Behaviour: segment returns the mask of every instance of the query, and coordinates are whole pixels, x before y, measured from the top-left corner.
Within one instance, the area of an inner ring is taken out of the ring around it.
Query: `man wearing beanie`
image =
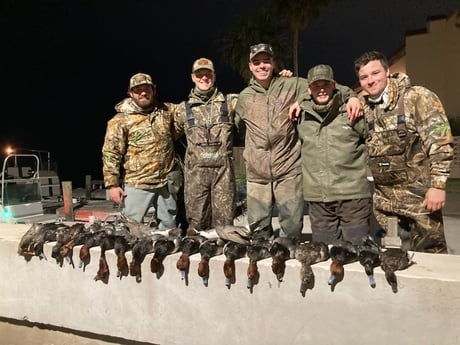
[[[103,173],[105,186],[109,191],[110,199],[120,205],[124,199],[123,215],[141,223],[152,203],[155,209],[159,229],[164,230],[176,227],[177,199],[177,193],[182,182],[181,173],[176,161],[173,141],[182,134],[182,124],[176,114],[177,105],[170,103],[162,103],[156,97],[156,87],[149,74],[137,73],[130,78],[128,90],[129,97],[124,99],[115,106],[117,112],[108,122],[102,151]]]
[[[369,232],[369,226],[372,209],[370,187],[367,178],[367,157],[365,143],[367,136],[367,129],[365,120],[362,116],[351,123],[348,119],[346,105],[346,101],[349,96],[358,97],[351,89],[335,82],[332,68],[328,65],[321,64],[313,67],[308,71],[308,96],[300,105],[302,111],[298,119],[297,128],[302,145],[301,152],[303,180],[303,190],[304,200],[309,203],[309,215],[312,233],[312,240],[331,244],[342,239],[357,245],[362,244]]]

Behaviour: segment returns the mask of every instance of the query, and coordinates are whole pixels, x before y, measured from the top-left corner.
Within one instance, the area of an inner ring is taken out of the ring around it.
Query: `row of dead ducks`
[[[35,256],[41,259],[46,259],[43,249],[45,242],[56,242],[52,249],[51,255],[61,267],[65,261],[74,267],[73,256],[73,247],[81,245],[79,255],[79,267],[84,270],[91,260],[90,248],[100,246],[99,268],[94,279],[108,284],[110,272],[105,255],[106,251],[113,249],[117,258],[117,277],[134,276],[137,282],[142,282],[141,266],[147,254],[153,254],[150,264],[150,271],[160,278],[164,272],[163,260],[170,254],[182,252],[175,264],[187,286],[191,255],[200,253],[201,257],[198,268],[198,274],[203,280],[203,284],[207,287],[209,276],[209,261],[213,256],[226,255],[223,270],[225,277],[225,284],[228,288],[235,283],[235,261],[246,256],[249,260],[247,275],[247,286],[251,292],[259,277],[257,262],[272,257],[272,270],[279,282],[283,280],[287,260],[296,258],[300,263],[300,292],[304,297],[307,290],[314,287],[314,274],[311,265],[331,259],[329,283],[332,289],[344,278],[344,265],[354,262],[360,262],[368,278],[371,287],[375,288],[374,269],[380,266],[384,272],[387,281],[394,293],[398,291],[396,271],[405,269],[413,263],[412,256],[408,252],[395,248],[382,249],[370,238],[364,239],[363,244],[356,247],[345,241],[329,246],[320,242],[291,243],[280,237],[272,241],[262,239],[252,240],[246,244],[223,240],[219,238],[207,238],[200,235],[181,237],[179,228],[162,232],[126,218],[121,218],[113,222],[99,222],[86,226],[84,222],[68,225],[61,223],[35,223],[22,237],[18,247],[18,253],[28,261]],[[229,226],[222,230],[229,232],[233,230],[241,232],[241,227]],[[124,253],[132,251],[132,259],[129,264]]]

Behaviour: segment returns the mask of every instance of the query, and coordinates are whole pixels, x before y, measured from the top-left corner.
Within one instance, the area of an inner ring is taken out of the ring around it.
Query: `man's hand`
[[[358,97],[351,97],[347,102],[346,106],[348,115],[348,119],[350,123],[352,123],[359,117],[363,116],[363,111],[361,103]]]
[[[124,196],[125,197],[127,195],[125,191],[120,187],[111,187],[109,190],[109,196],[111,200],[118,204],[121,204]]]
[[[429,188],[425,196],[425,207],[427,211],[432,212],[436,211],[440,209],[445,206],[446,197],[446,193],[445,190],[436,188]]]
[[[289,70],[283,69],[283,70],[279,72],[279,76],[282,77],[291,77],[293,76],[293,72]]]
[[[293,121],[297,121],[298,117],[299,117],[300,113],[301,110],[299,105],[298,102],[296,102],[289,107],[289,111],[288,115],[290,120]]]

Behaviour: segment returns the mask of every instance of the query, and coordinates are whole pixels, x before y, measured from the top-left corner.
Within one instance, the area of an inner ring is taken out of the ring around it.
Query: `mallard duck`
[[[236,279],[235,270],[235,260],[239,259],[245,256],[247,252],[247,245],[245,244],[229,241],[223,246],[223,254],[225,255],[226,259],[223,266],[223,270],[225,278],[225,286],[229,287],[234,283]]]
[[[370,237],[369,237],[364,240],[363,244],[357,246],[358,252],[358,259],[361,265],[364,267],[366,275],[368,276],[370,286],[375,289],[376,284],[374,276],[374,268],[380,266],[380,258],[381,250],[378,244]]]
[[[256,241],[251,240],[251,243],[247,247],[247,252],[246,254],[249,259],[249,262],[247,272],[247,287],[252,293],[253,287],[258,282],[259,276],[258,267],[257,265],[258,261],[265,259],[270,257],[270,252],[271,242],[267,239],[263,239],[261,238]]]
[[[46,259],[43,249],[44,243],[48,242],[52,242],[56,241],[56,234],[59,228],[65,226],[61,223],[35,223],[31,225],[31,226],[22,237],[19,243],[18,248],[18,254],[24,257],[26,261],[30,261],[32,256],[37,256],[41,259]]]
[[[85,227],[83,223],[76,223],[70,226],[61,227],[57,230],[56,235],[56,243],[53,247],[51,256],[55,259],[57,264],[58,264],[62,267],[65,258],[74,268],[72,254],[73,256],[73,244],[72,240],[79,234],[85,231]]]
[[[156,274],[158,279],[160,278],[163,273],[164,269],[163,262],[167,255],[169,255],[178,251],[180,247],[180,239],[179,235],[172,235],[170,234],[156,240],[154,244],[154,253],[150,263],[150,268],[151,272]]]
[[[210,239],[206,240],[200,244],[199,250],[200,256],[201,254],[201,259],[198,266],[198,275],[202,278],[204,286],[208,286],[209,276],[209,261],[212,257],[217,256],[222,254],[223,252],[224,241],[219,238],[215,239]]]
[[[207,239],[203,236],[199,235],[193,235],[195,236],[186,237],[182,240],[180,245],[180,249],[182,253],[176,263],[176,267],[180,272],[181,280],[185,280],[185,284],[188,285],[188,275],[190,263],[190,256],[199,252],[199,246]]]
[[[83,269],[84,272],[86,267],[89,263],[90,263],[91,259],[90,249],[93,247],[100,246],[102,239],[106,237],[107,233],[102,229],[96,230],[98,231],[93,232],[91,236],[89,236],[80,248],[79,255],[80,260],[79,267]]]
[[[328,284],[332,286],[343,279],[344,275],[344,265],[357,261],[358,257],[357,252],[357,248],[348,241],[342,241],[333,245],[330,249],[330,257],[332,261],[330,265],[330,272],[331,274],[328,280]]]
[[[381,264],[380,264],[382,269],[385,273],[385,277],[388,283],[391,287],[393,292],[396,293],[398,292],[398,288],[397,277],[395,273],[398,270],[402,270],[406,269],[414,263],[412,260],[415,253],[410,254],[406,251],[399,248],[389,248],[381,252],[380,258]]]
[[[300,272],[300,277],[301,283],[300,288],[300,292],[303,297],[308,289],[312,289],[314,286],[314,273],[311,266],[315,264],[329,259],[329,248],[325,243],[321,242],[304,242],[299,244],[295,247],[294,254],[295,259],[299,261],[301,265]]]
[[[107,235],[101,239],[100,248],[100,252],[99,267],[95,277],[94,278],[95,281],[101,281],[107,285],[109,279],[110,273],[109,267],[106,258],[106,254],[105,256],[106,251],[114,248],[115,237]]]
[[[137,239],[137,240],[133,246],[132,251],[132,260],[129,267],[130,275],[136,277],[136,282],[140,283],[142,281],[141,266],[147,254],[154,253],[154,243],[159,239],[163,237],[164,235],[160,233],[155,233],[155,234],[145,237]]]
[[[297,243],[289,238],[283,237],[277,237],[273,242],[269,250],[270,254],[272,258],[272,271],[275,275],[278,281],[282,283],[284,275],[286,266],[286,261],[294,257],[294,253],[295,247]]]

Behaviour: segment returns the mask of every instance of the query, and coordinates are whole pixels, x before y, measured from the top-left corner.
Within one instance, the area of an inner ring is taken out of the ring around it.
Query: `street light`
[[[16,148],[14,149],[9,146],[9,147],[6,148],[6,152],[8,155],[19,151],[26,151],[39,153],[40,161],[41,162],[42,161],[40,153],[46,153],[47,155],[47,170],[50,171],[50,151],[44,150],[33,149],[21,148]]]

